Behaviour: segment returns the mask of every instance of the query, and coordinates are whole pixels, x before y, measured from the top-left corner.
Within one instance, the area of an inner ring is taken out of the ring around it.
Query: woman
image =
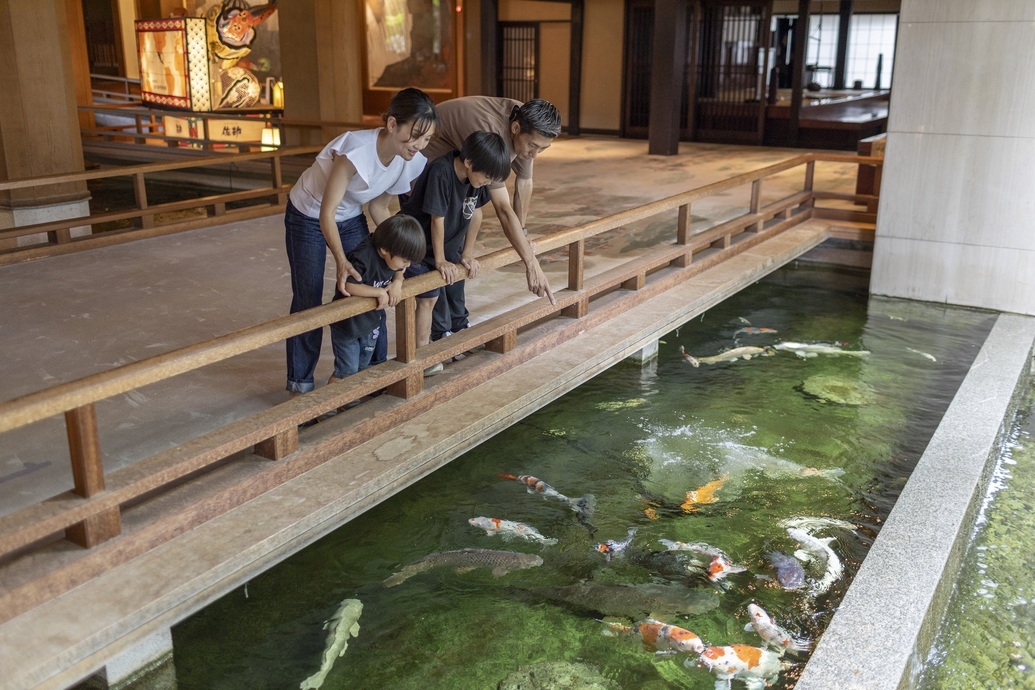
[[[304,172],[291,190],[285,215],[286,245],[291,274],[293,296],[290,313],[322,305],[326,256],[328,248],[336,264],[336,289],[346,295],[346,277],[350,274],[361,280],[346,258],[346,252],[352,251],[369,232],[363,209],[365,203],[375,226],[390,216],[388,205],[393,196],[409,192],[412,182],[423,170],[428,160],[420,153],[434,134],[439,117],[431,98],[418,89],[408,88],[396,93],[383,117],[384,126],[376,129],[348,132],[332,140],[318,155],[313,165]],[[313,390],[315,368],[321,352],[322,327],[287,339],[287,389],[293,396]]]

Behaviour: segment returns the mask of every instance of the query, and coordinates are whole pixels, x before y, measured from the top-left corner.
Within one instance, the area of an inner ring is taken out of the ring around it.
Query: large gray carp
[[[638,584],[634,585],[600,584],[589,582],[569,586],[523,590],[522,594],[535,600],[545,600],[563,604],[575,609],[603,616],[618,616],[639,620],[649,616],[663,619],[672,615],[688,615],[704,613],[718,607],[720,598],[718,592],[711,589],[697,590],[674,584]]]
[[[494,577],[500,577],[513,570],[530,568],[542,565],[543,559],[537,555],[509,551],[469,548],[459,550],[431,553],[415,563],[404,566],[399,572],[392,575],[382,582],[385,587],[397,586],[414,575],[439,567],[453,567],[458,574],[478,568],[490,568]]]
[[[776,353],[771,347],[762,347],[746,346],[730,349],[713,356],[695,357],[688,354],[682,346],[680,346],[680,353],[687,362],[696,368],[701,364],[711,364],[727,362],[732,362],[740,359],[749,360],[757,356],[771,356]]]

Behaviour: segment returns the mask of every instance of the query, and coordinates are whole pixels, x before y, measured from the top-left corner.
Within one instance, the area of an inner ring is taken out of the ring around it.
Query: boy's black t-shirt
[[[468,226],[474,210],[483,206],[490,200],[488,185],[476,189],[467,181],[461,181],[456,174],[453,162],[460,152],[454,151],[432,161],[417,179],[409,198],[401,204],[400,212],[412,216],[418,220],[424,230],[427,243],[426,263],[434,267],[434,250],[431,238],[431,216],[442,216],[444,227],[444,255],[447,261],[455,263],[460,260]]]
[[[367,235],[353,251],[347,254],[348,260],[363,279],[359,282],[350,275],[347,279],[347,283],[360,283],[373,287],[386,288],[397,274],[385,262],[376,249],[371,235]],[[340,324],[343,330],[343,335],[348,338],[355,338],[372,333],[380,324],[380,310],[374,310],[343,320]]]

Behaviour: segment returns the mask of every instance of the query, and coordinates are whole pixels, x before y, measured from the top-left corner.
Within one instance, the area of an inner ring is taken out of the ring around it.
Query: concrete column
[[[65,0],[41,0],[37,2],[2,0],[0,4],[0,110],[0,180],[7,180],[84,171],[71,45],[83,43],[69,40],[69,8]],[[66,183],[47,187],[0,193],[0,227],[24,225],[40,216],[51,218],[78,215],[88,195],[85,183]]]
[[[173,648],[170,629],[164,629],[123,652],[106,663],[102,676],[108,688],[115,689],[133,685],[144,676],[148,676],[146,687],[164,690],[176,690],[175,670],[172,663]]]
[[[1035,232],[1031,232],[1035,204],[1035,116],[1035,5],[1027,0],[1001,0],[978,3],[967,0],[902,0],[884,170],[870,290],[877,294],[1035,314]]]
[[[657,340],[652,340],[646,344],[639,350],[628,358],[642,365],[646,365],[653,361],[656,361],[659,353],[659,344]]]

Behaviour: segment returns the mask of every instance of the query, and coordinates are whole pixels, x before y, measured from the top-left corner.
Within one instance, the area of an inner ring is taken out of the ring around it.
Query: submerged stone
[[[815,375],[805,380],[800,389],[808,395],[833,403],[852,406],[860,406],[872,403],[874,396],[873,390],[865,384],[833,375]]]
[[[584,663],[557,661],[547,661],[521,667],[510,674],[498,684],[498,690],[620,690],[616,682],[603,676],[597,669]]]

